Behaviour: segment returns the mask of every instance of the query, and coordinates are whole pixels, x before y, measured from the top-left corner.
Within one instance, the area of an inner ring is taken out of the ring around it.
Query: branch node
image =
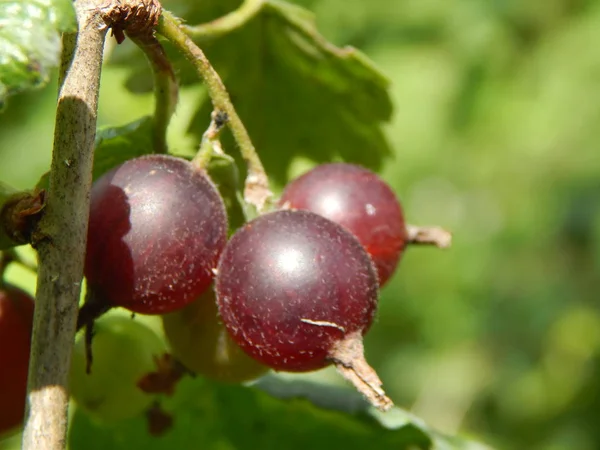
[[[26,192],[17,193],[7,200],[0,213],[0,223],[9,237],[17,244],[24,244],[32,242],[32,236],[42,215],[46,199],[46,193],[43,189],[32,193]]]
[[[147,34],[151,34],[158,23],[159,18],[162,12],[162,6],[158,0],[111,0],[100,9],[105,25],[112,30],[112,34],[120,45],[125,39],[125,32],[131,36],[135,36]]]

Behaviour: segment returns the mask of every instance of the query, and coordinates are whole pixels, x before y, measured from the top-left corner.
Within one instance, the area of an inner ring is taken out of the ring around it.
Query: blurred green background
[[[395,152],[382,173],[401,198],[409,223],[444,226],[454,232],[453,249],[443,251],[431,248],[409,248],[393,281],[383,290],[379,318],[366,339],[367,355],[394,401],[446,433],[467,433],[502,449],[595,450],[600,448],[600,209],[600,1],[588,0],[298,0],[316,13],[320,30],[335,43],[355,45],[369,55],[390,79],[396,114],[386,130]],[[8,110],[0,116],[0,180],[21,188],[30,188],[49,167],[56,82],[46,89],[11,99]],[[99,124],[120,125],[152,112],[152,95],[133,95],[122,88],[126,71],[108,66],[103,74]],[[198,87],[186,88],[170,133],[175,147],[186,148],[186,138],[181,138],[202,92]],[[34,280],[15,269],[7,274],[32,291]],[[326,370],[316,376],[328,382],[340,382],[336,375]],[[291,167],[290,177],[306,169],[306,160]]]

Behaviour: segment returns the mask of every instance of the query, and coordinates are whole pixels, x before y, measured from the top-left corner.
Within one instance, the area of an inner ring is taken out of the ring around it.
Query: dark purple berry
[[[216,284],[219,312],[227,329],[240,347],[260,362],[277,370],[300,372],[315,370],[333,363],[365,393],[375,404],[385,409],[391,404],[380,387],[381,383],[372,369],[367,365],[363,355],[362,336],[369,328],[375,315],[378,298],[377,274],[370,258],[355,237],[338,224],[308,211],[277,211],[260,217],[248,223],[237,231],[226,246],[219,263]]]
[[[34,309],[34,301],[28,294],[17,288],[5,285],[0,288],[0,424],[0,435],[17,427],[21,424],[24,418],[27,380]]]
[[[287,185],[280,200],[280,204],[291,209],[308,210],[323,216],[343,226],[356,236],[374,261],[378,272],[380,287],[386,283],[395,270],[408,240],[402,208],[394,193],[388,185],[374,173],[359,166],[343,163],[333,163],[318,166]]]
[[[151,155],[130,160],[98,179],[92,189],[85,273],[96,302],[103,302],[110,306],[122,306],[134,312],[149,314],[163,314],[181,308],[195,299],[209,287],[220,254],[226,243],[227,235],[227,219],[223,202],[215,187],[203,172],[198,171],[186,160],[164,155]]]

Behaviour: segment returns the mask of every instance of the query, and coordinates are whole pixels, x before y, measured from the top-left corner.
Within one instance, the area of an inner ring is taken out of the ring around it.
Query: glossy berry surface
[[[130,160],[98,179],[92,189],[85,273],[90,287],[96,295],[111,306],[122,306],[134,312],[149,314],[161,314],[175,310],[192,301],[208,288],[213,278],[212,271],[227,240],[227,219],[223,202],[211,181],[185,160],[163,155],[151,155]]]
[[[377,275],[371,260],[356,238],[338,224],[308,211],[276,211],[262,216],[248,223],[234,234],[223,252],[218,268],[216,287],[219,311],[225,325],[235,341],[249,354],[262,363],[278,370],[293,371],[310,371],[326,366],[331,362],[330,353],[335,344],[351,334],[364,334],[372,322],[376,309],[378,292]]]
[[[239,383],[255,379],[266,373],[269,369],[246,354],[232,339],[218,317],[215,294],[213,289],[208,289],[202,296],[182,309],[162,316],[164,332],[173,355],[179,361],[188,369],[196,373],[222,382]]]
[[[11,286],[1,286],[0,291],[0,435],[20,425],[24,419],[27,378],[34,307],[33,299],[25,292]]]
[[[407,236],[402,208],[394,193],[388,185],[374,173],[359,166],[343,163],[333,163],[318,166],[287,185],[279,203],[293,209],[308,210],[323,216],[343,226],[355,235],[370,255],[377,268],[381,287],[386,283],[395,270],[406,244]]]
[[[107,422],[122,420],[137,416],[150,406],[155,397],[142,391],[137,384],[140,379],[156,369],[155,358],[161,357],[165,351],[164,344],[157,334],[145,325],[128,317],[109,314],[98,319],[94,325],[94,335],[92,343],[93,362],[90,373],[86,373],[85,335],[81,332],[77,337],[73,351],[69,379],[69,390],[77,405],[96,419]]]

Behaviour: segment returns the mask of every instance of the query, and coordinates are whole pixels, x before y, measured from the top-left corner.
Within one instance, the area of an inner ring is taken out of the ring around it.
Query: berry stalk
[[[245,0],[239,8],[217,19],[207,23],[194,26],[183,26],[184,31],[188,34],[196,38],[203,39],[213,39],[230,33],[242,27],[256,16],[265,5],[265,0]]]
[[[235,110],[228,93],[219,75],[214,69],[202,51],[183,30],[178,20],[169,11],[163,11],[158,24],[157,31],[179,48],[186,57],[195,67],[199,75],[203,79],[215,110],[225,112],[229,118],[228,125],[247,165],[248,171],[245,183],[244,198],[246,202],[255,206],[260,211],[264,210],[273,195],[269,188],[269,183],[267,175],[248,133],[243,123]]]
[[[150,33],[139,34],[127,34],[132,40],[145,54],[152,68],[154,80],[155,112],[153,119],[154,124],[153,131],[154,149],[155,153],[167,153],[168,149],[166,138],[167,136],[167,129],[176,106],[178,98],[178,84],[174,72],[170,63],[162,46],[151,31]]]

